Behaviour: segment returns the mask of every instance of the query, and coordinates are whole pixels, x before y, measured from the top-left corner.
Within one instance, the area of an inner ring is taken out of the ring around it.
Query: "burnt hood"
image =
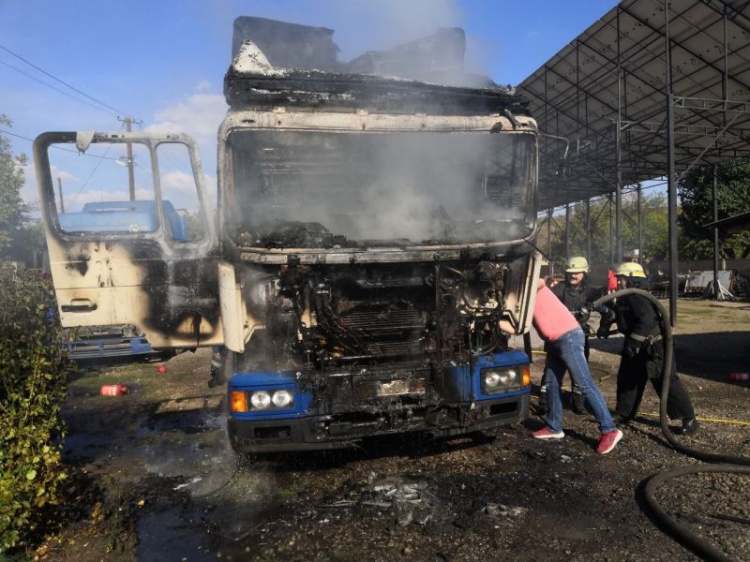
[[[368,52],[347,63],[337,60],[339,49],[332,39],[333,31],[326,28],[306,26],[254,17],[240,17],[235,20],[233,47],[233,62],[225,76],[224,91],[227,103],[234,108],[248,107],[265,108],[280,106],[324,108],[366,108],[372,112],[447,114],[459,115],[503,113],[507,110],[516,115],[529,115],[528,102],[514,93],[513,89],[499,86],[487,77],[464,72],[465,34],[461,28],[440,29],[433,35],[387,50]]]
[[[348,62],[338,60],[339,47],[333,40],[334,29],[303,25],[256,17],[241,16],[235,19],[233,32],[232,55],[233,60],[240,54],[244,43],[250,40],[260,50],[273,68],[301,71],[317,71],[347,74],[372,75],[401,78],[443,85],[477,88],[498,88],[488,76],[464,72],[464,58],[466,47],[465,30],[456,27],[439,29],[431,35],[384,50],[369,51]]]

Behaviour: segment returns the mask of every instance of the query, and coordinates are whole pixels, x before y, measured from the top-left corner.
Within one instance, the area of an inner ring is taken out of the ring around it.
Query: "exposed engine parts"
[[[506,347],[506,339],[498,329],[503,304],[502,295],[508,268],[505,264],[481,261],[473,264],[440,265],[426,264],[374,268],[365,267],[342,270],[301,266],[282,268],[278,276],[265,282],[263,292],[251,295],[250,301],[257,305],[264,304],[266,346],[274,351],[269,366],[279,369],[323,369],[351,363],[373,364],[395,359],[429,361],[441,356],[468,361],[471,354],[484,354]]]

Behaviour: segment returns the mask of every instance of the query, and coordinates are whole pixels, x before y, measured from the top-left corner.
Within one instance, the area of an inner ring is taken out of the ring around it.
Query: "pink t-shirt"
[[[573,315],[551,290],[547,286],[543,286],[537,293],[535,306],[533,316],[533,323],[542,338],[548,341],[554,341],[558,339],[566,333],[579,327],[579,324]]]

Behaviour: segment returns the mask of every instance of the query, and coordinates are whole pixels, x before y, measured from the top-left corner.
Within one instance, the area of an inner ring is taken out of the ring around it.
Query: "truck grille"
[[[366,310],[358,309],[349,313],[341,315],[341,320],[349,332],[355,335],[364,345],[370,355],[387,357],[419,354],[422,350],[420,339],[425,329],[426,321],[424,313],[411,309],[383,310]]]

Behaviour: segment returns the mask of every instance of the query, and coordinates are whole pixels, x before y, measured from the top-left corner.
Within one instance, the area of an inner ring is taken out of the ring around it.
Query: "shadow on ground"
[[[728,375],[732,372],[750,372],[750,331],[739,331],[737,332],[722,332],[699,334],[679,334],[674,337],[675,347],[675,354],[678,372],[695,377],[730,384],[739,384],[729,380]],[[591,339],[590,344],[591,348],[606,353],[619,354],[623,344],[623,337],[619,336],[604,340]]]

